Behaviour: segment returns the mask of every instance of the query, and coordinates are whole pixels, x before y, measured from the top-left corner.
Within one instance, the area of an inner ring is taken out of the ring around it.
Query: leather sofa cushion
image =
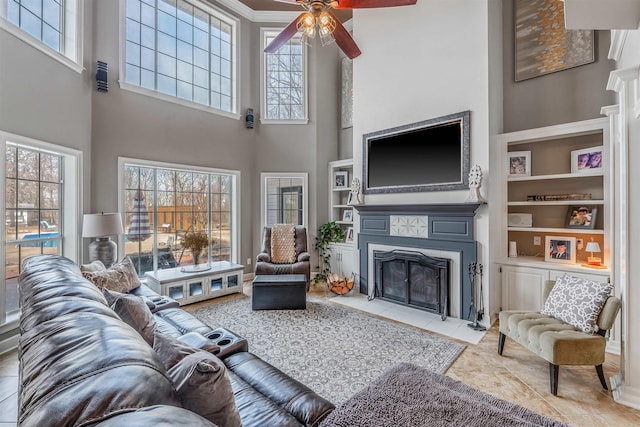
[[[133,264],[129,257],[125,257],[124,259],[105,270],[94,271],[92,272],[86,271],[81,274],[100,289],[105,288],[119,292],[128,292],[140,286],[140,282],[138,278],[137,273]]]
[[[156,322],[148,306],[142,298],[134,295],[121,293],[104,288],[103,293],[107,301],[116,314],[126,323],[139,333],[150,346],[153,346],[154,340],[154,332],[156,328]]]
[[[239,352],[225,358],[224,362],[228,369],[243,381],[234,384],[234,393],[236,393],[236,401],[242,415],[243,426],[286,425],[296,425],[286,421],[286,417],[274,414],[271,410],[268,415],[281,419],[282,425],[278,422],[260,424],[258,414],[252,409],[248,409],[250,400],[255,397],[255,392],[264,396],[295,417],[299,424],[307,426],[316,426],[335,408],[333,404],[319,396],[308,387],[292,378],[263,360],[248,352]],[[252,390],[247,389],[243,383],[249,386]]]
[[[176,328],[181,334],[194,331],[206,336],[207,333],[212,331],[212,328],[182,309],[172,308],[167,308],[154,313],[156,317],[160,317]]]
[[[127,426],[144,427],[148,426],[159,427],[173,427],[177,426],[200,427],[217,427],[216,425],[194,413],[186,409],[169,406],[156,405],[139,409],[112,417],[92,425],[95,427],[120,427]]]
[[[24,427],[41,426],[83,425],[84,423],[95,422],[121,412],[158,404],[181,406],[180,400],[171,381],[158,357],[136,332],[117,318],[89,313],[69,313],[38,325],[23,333],[20,340],[21,366],[19,408],[20,418],[18,424]]]

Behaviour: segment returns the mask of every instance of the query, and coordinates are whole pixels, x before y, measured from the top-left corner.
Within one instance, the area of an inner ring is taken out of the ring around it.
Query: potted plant
[[[191,251],[193,259],[193,264],[197,265],[201,254],[203,249],[207,247],[209,243],[208,237],[206,233],[202,231],[193,231],[185,234],[183,241],[183,246],[187,249]]]
[[[331,221],[319,227],[319,232],[316,238],[315,248],[318,250],[319,258],[319,273],[314,278],[314,283],[316,284],[327,277],[331,272],[330,261],[331,255],[329,249],[329,244],[333,242],[339,242],[343,241],[345,237],[342,229],[335,221]]]

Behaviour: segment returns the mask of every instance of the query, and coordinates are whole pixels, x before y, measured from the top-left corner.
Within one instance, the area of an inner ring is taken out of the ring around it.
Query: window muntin
[[[290,121],[306,121],[307,117],[306,80],[306,49],[300,36],[296,36],[291,39],[274,54],[264,53],[263,62],[263,108],[265,120]],[[279,31],[263,30],[263,48],[269,44],[277,35]]]
[[[83,1],[79,0],[0,0],[0,16],[6,19],[0,19],[0,28],[1,28],[55,60],[79,73],[83,72],[82,59],[82,37],[81,30],[83,26]]]
[[[126,83],[227,112],[235,112],[235,41],[236,23],[232,18],[200,3],[181,0],[126,0],[125,16],[125,32],[124,71]]]
[[[192,264],[192,254],[181,246],[182,239],[188,231],[204,231],[212,242],[208,250],[207,261],[235,261],[237,244],[235,235],[237,214],[235,206],[237,173],[185,169],[125,162],[123,169],[123,205],[125,234],[124,253],[131,257],[140,276],[145,272]],[[146,206],[150,224],[149,237],[141,240],[129,239],[128,232],[135,209],[134,205],[136,197],[141,198]]]
[[[308,179],[306,173],[262,173],[262,196],[263,226],[271,226],[274,224],[283,223],[307,226],[307,183]]]
[[[7,314],[19,310],[18,303],[17,283],[23,260],[27,257],[39,254],[62,254],[62,243],[63,224],[61,220],[63,213],[63,155],[44,151],[7,142],[5,148],[5,246],[4,250],[5,260],[5,306]]]

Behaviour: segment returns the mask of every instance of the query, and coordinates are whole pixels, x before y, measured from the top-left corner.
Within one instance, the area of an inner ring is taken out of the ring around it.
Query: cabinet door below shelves
[[[502,266],[502,272],[503,310],[516,310],[537,311],[541,310],[543,305],[542,296],[545,281],[549,279],[549,270],[523,267]]]

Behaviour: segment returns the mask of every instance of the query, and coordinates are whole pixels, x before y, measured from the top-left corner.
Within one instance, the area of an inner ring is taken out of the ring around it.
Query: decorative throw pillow
[[[295,226],[292,224],[273,224],[271,232],[271,263],[294,263],[296,259],[295,244]]]
[[[603,307],[613,288],[613,283],[600,283],[566,274],[557,279],[545,303],[542,313],[563,321],[587,333],[593,333],[597,331],[597,319]]]
[[[88,264],[82,264],[80,267],[81,272],[90,272],[103,271],[107,269],[103,263],[99,260],[96,260]]]
[[[227,375],[225,364],[215,356],[202,350],[198,351],[185,357],[169,370],[168,373],[181,399],[183,407],[197,413],[220,427],[241,427],[240,416],[235,401],[231,383]]]
[[[85,278],[101,289],[106,288],[118,292],[128,292],[140,286],[140,282],[138,278],[137,273],[129,257],[125,257],[122,261],[113,265],[107,269],[99,271],[86,271],[82,273]]]
[[[149,345],[153,347],[154,341],[154,333],[156,329],[156,322],[149,308],[142,298],[135,295],[115,292],[105,288],[102,291],[107,301],[116,314],[126,323],[138,332]]]
[[[169,370],[185,357],[198,351],[198,349],[183,342],[172,336],[162,332],[158,328],[154,332],[153,348],[160,358],[167,370]]]

